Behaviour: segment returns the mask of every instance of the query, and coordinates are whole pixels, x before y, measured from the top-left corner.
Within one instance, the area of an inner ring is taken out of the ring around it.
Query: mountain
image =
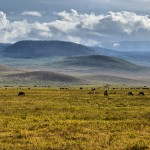
[[[133,77],[121,77],[110,75],[85,75],[87,76],[83,76],[80,78],[85,79],[89,81],[94,84],[109,84],[107,83],[112,84],[118,84],[133,85],[148,85],[149,87],[150,83],[150,80],[146,80]]]
[[[19,70],[9,66],[4,65],[0,65],[0,84],[4,86],[8,85],[15,86],[23,85],[27,86],[31,86],[35,85],[40,86],[52,86],[57,85],[61,86],[72,85],[77,85],[98,84],[122,84],[143,85],[150,85],[150,81],[148,76],[148,78],[143,76],[143,74],[145,74],[140,67],[123,60],[117,58],[104,56],[90,55],[92,56],[81,56],[64,58],[61,63],[60,61],[56,63],[57,67],[55,69],[53,68],[55,71],[27,71]],[[60,66],[60,68],[64,71],[60,71],[58,66]],[[126,75],[126,71],[128,72]],[[130,72],[134,72],[133,74]],[[40,67],[39,70],[41,69]],[[141,74],[138,73],[140,72]]]
[[[127,54],[127,52],[119,51],[114,50],[105,48],[98,46],[94,46],[90,48],[94,49],[99,55],[111,56],[115,56],[118,57],[116,56],[121,57],[119,56],[123,55]]]
[[[79,67],[83,68],[83,69],[88,67],[89,68],[93,69],[96,68],[103,71],[105,70],[108,71],[114,70],[113,71],[117,70],[131,71],[137,71],[143,69],[143,68],[129,62],[115,57],[112,57],[100,55],[90,55],[88,56],[80,56],[64,58],[63,60],[59,61],[58,61],[56,65],[63,67],[69,67],[73,69],[74,68]]]
[[[46,57],[63,56],[76,56],[87,55],[96,54],[96,52],[88,47],[87,47],[83,45],[70,42],[58,41],[20,41],[8,47],[2,51],[3,56],[13,58],[31,58]]]
[[[3,43],[0,43],[0,51],[4,50],[5,49],[11,45],[12,44],[7,43],[9,44],[5,43],[7,44]]]
[[[50,81],[54,81],[69,82],[76,82],[80,80],[76,78],[71,76],[59,73],[48,71],[34,71],[32,72],[21,73],[8,75],[6,77],[21,79],[34,80]]]
[[[139,65],[148,66],[150,66],[150,51],[133,51],[129,52],[113,50],[100,47],[90,47],[92,48],[99,54],[101,55],[112,56],[121,58]]]
[[[7,65],[4,65],[0,64],[0,74],[4,73],[15,72],[20,72],[21,70],[15,68]]]
[[[53,85],[60,85],[76,84],[80,84],[84,83],[84,80],[70,75],[66,75],[61,73],[58,73],[50,71],[33,71],[31,72],[17,73],[2,75],[0,79],[0,83],[3,85],[25,85],[30,86],[37,85],[41,86],[46,85],[50,86]]]
[[[130,52],[133,51],[150,51],[150,41],[123,41],[119,42],[108,42],[102,43],[101,42],[100,47],[104,48],[109,49],[120,51]]]
[[[95,75],[95,73],[92,74],[94,75],[83,75],[76,77],[72,75],[68,75],[60,73],[58,73],[50,71],[29,71],[31,72],[14,73],[4,74],[0,75],[0,84],[4,86],[46,86],[51,86],[58,85],[56,86],[78,85],[97,84],[118,84],[137,85],[150,85],[150,80],[140,79],[133,77],[122,77],[110,75]]]

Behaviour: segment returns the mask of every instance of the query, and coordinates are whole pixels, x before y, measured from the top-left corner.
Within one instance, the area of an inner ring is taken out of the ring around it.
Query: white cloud
[[[6,13],[5,15],[1,10],[0,13],[0,30],[4,29],[9,23],[9,22],[6,17]]]
[[[119,43],[113,43],[113,46],[116,47],[120,45]]]
[[[20,14],[30,16],[37,17],[42,17],[42,13],[41,13],[37,11],[25,11]]]
[[[72,9],[70,12],[62,11],[64,12],[55,13],[57,19],[53,21],[44,22],[42,23],[38,22],[30,23],[26,20],[20,21],[12,21],[8,20],[5,13],[0,12],[0,36],[0,42],[14,42],[20,40],[28,39],[53,40],[67,40],[88,45],[93,44],[99,43],[104,41],[137,40],[148,40],[150,36],[150,20],[148,16],[143,15],[139,15],[133,12],[122,11],[120,12],[108,12],[105,16],[104,14],[96,15],[94,13],[86,14],[80,14],[75,10]]]
[[[51,27],[56,28],[58,32],[64,32],[70,34],[75,35],[83,39],[83,38],[86,39],[87,37],[87,41],[92,40],[98,40],[96,41],[103,40],[125,40],[133,38],[132,40],[137,39],[142,36],[143,37],[145,36],[145,32],[147,33],[146,34],[150,35],[150,20],[148,16],[140,15],[135,14],[137,13],[124,11],[118,12],[109,12],[108,14],[104,15],[96,15],[92,13],[90,14],[78,14],[75,10],[71,10],[71,12],[69,13],[65,11],[62,12],[57,14],[58,15],[58,19],[57,20],[50,23]],[[144,38],[147,39],[147,37]]]

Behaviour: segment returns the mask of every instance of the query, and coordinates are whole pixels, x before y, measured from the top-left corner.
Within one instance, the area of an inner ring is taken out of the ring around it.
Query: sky
[[[22,40],[58,40],[69,41],[86,45],[96,45],[105,42],[128,41],[150,41],[150,0],[85,0],[22,0],[0,0],[0,43],[13,43]]]

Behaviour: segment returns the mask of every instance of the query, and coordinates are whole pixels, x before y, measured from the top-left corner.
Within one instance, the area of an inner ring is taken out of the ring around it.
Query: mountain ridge
[[[130,51],[132,52],[126,51],[119,51],[111,49],[109,49],[101,47],[90,47],[92,48],[100,55],[111,56],[118,57],[120,58],[136,64],[138,65],[145,66],[150,66],[150,61],[149,63],[150,57],[150,51]]]
[[[10,43],[0,43],[0,51],[1,51],[5,49],[11,45]]]
[[[123,70],[136,71],[142,69],[142,67],[136,65],[125,60],[114,57],[107,56],[101,55],[90,55],[86,56],[78,56],[65,58],[59,62],[58,60],[57,65],[59,65],[59,64],[63,66],[72,66],[72,68],[75,67],[90,67],[97,68],[105,70]]]
[[[56,41],[34,41],[28,40],[30,41],[21,41],[17,42],[3,50],[2,52],[3,56],[13,58],[33,58],[46,57],[63,56],[74,56],[87,55],[96,54],[96,52],[90,48],[86,46],[80,44],[72,43],[74,42]]]

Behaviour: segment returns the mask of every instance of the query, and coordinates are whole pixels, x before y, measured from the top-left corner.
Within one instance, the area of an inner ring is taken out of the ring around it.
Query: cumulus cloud
[[[66,40],[74,42],[88,45],[97,44],[101,42],[108,41],[132,40],[147,40],[150,35],[150,20],[148,16],[144,15],[139,15],[133,12],[122,11],[120,12],[109,12],[106,14],[95,15],[94,13],[86,14],[80,14],[75,10],[72,9],[70,12],[63,11],[55,14],[57,18],[53,21],[29,23],[27,20],[19,21],[14,21],[12,22],[8,20],[6,14],[0,11],[0,35],[1,33],[0,40],[2,42],[14,42],[20,40],[28,39],[51,40]]]
[[[30,16],[37,17],[42,17],[42,13],[41,13],[37,11],[25,11],[20,14]]]
[[[0,12],[0,41],[4,43],[13,42],[20,41],[18,40],[33,39],[41,39],[47,37],[51,37],[47,35],[49,34],[50,36],[50,30],[45,23],[30,23],[26,20],[16,21],[11,22],[7,19],[6,14],[5,14],[2,12]]]
[[[0,30],[4,29],[8,24],[9,22],[6,17],[6,13],[5,15],[4,13],[0,11]]]

